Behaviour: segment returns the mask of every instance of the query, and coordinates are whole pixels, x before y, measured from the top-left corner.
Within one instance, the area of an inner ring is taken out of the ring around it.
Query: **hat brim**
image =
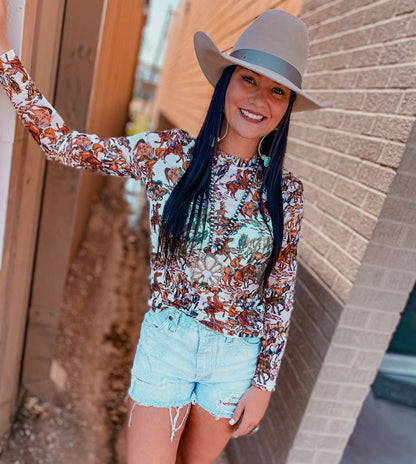
[[[267,77],[287,87],[296,92],[297,97],[292,110],[297,112],[324,108],[333,105],[335,102],[319,102],[306,93],[285,77],[271,70],[228,55],[221,52],[208,35],[201,31],[197,31],[194,36],[194,45],[197,58],[201,68],[208,81],[215,87],[225,68],[231,65],[238,65],[251,70]]]

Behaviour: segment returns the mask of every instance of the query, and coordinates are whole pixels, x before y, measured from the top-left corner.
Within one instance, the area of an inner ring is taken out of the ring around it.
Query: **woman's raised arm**
[[[189,144],[189,136],[182,131],[173,130],[162,133],[154,132],[147,132],[127,137],[118,137],[104,138],[96,135],[80,133],[69,129],[62,118],[55,109],[40,92],[17,56],[11,48],[6,33],[7,17],[6,4],[5,0],[0,0],[0,48],[3,52],[0,56],[0,82],[25,126],[45,153],[48,158],[72,167],[100,171],[106,174],[131,177],[140,179],[145,182],[152,177],[155,163],[160,160],[159,167],[164,171],[167,155],[172,154],[171,164],[184,162],[183,146]]]
[[[120,137],[104,138],[91,134],[86,134],[70,130],[56,110],[40,92],[13,50],[10,50],[0,56],[0,82],[23,123],[48,158],[72,167],[90,169],[117,176],[128,176],[145,180],[147,172],[147,165],[155,156],[154,148],[159,146],[161,134],[149,132],[127,137]]]

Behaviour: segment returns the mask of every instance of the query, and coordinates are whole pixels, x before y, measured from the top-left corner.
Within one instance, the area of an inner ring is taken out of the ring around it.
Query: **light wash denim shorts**
[[[232,337],[210,330],[191,317],[171,306],[159,312],[148,311],[145,315],[141,328],[140,337],[131,373],[131,384],[128,392],[133,401],[138,405],[172,408],[178,408],[191,404],[197,404],[217,418],[231,418],[238,401],[251,384],[260,350],[261,339],[257,337]]]

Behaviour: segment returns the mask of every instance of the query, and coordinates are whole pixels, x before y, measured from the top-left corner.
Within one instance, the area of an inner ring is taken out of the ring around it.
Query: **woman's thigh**
[[[167,408],[147,406],[142,406],[134,403],[133,400],[129,399],[129,410],[131,410],[127,439],[128,464],[152,464],[156,463],[165,464],[175,464],[178,446],[190,410],[190,406],[185,406],[181,408]],[[172,421],[175,421],[175,433],[172,435]]]
[[[229,418],[216,418],[200,406],[196,404],[191,407],[180,441],[177,456],[176,464],[210,464],[215,462],[215,461],[227,444],[233,431],[233,427],[229,425]]]

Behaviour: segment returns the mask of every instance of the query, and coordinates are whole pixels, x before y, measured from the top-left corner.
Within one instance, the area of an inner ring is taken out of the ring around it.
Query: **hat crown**
[[[308,31],[303,21],[289,13],[281,10],[267,10],[255,19],[238,39],[231,53],[243,49],[259,50],[284,60],[294,67],[303,76],[306,66],[308,51]]]

